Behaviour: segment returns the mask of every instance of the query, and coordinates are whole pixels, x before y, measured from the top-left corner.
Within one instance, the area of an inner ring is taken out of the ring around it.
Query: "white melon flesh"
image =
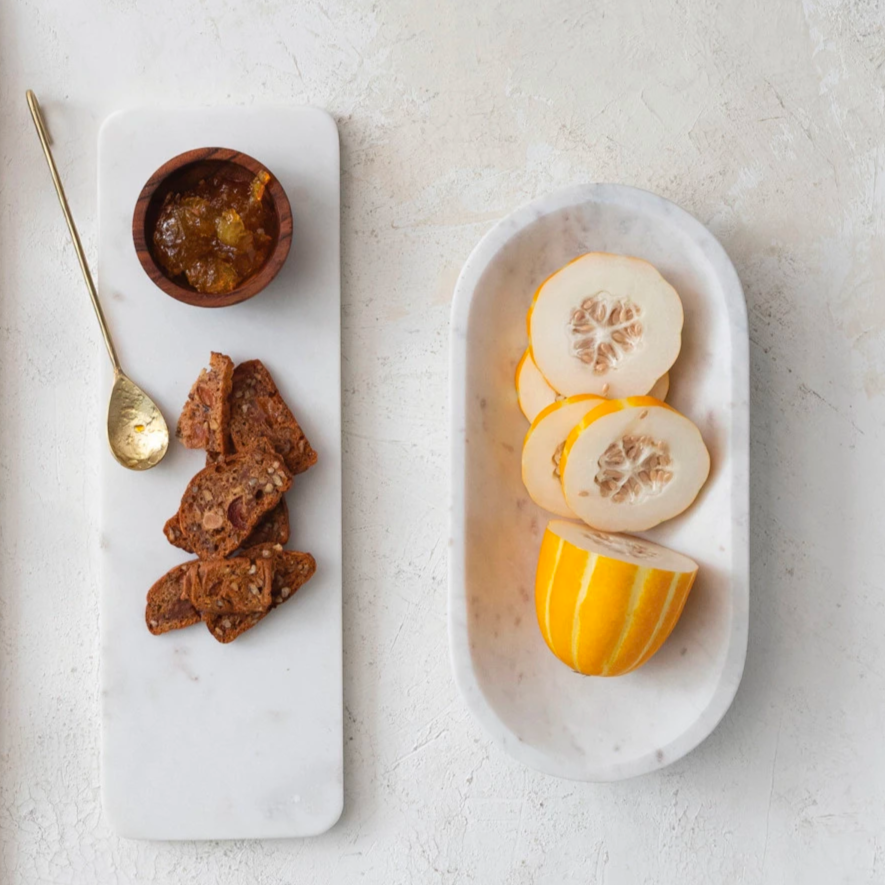
[[[527,350],[517,366],[515,381],[519,405],[523,413],[529,422],[533,421],[542,410],[553,403],[563,398],[549,385],[532,358],[531,351]]]
[[[560,516],[574,517],[566,502],[560,478],[559,461],[567,438],[574,427],[596,406],[604,401],[593,395],[580,395],[552,403],[536,417],[526,436],[522,456],[522,478],[527,491],[534,502],[550,512]]]
[[[664,402],[669,392],[670,382],[669,373],[665,373],[662,377],[657,380],[647,395],[657,399]]]
[[[670,572],[689,573],[698,572],[698,564],[685,555],[642,538],[627,535],[615,534],[597,530],[580,523],[557,520],[548,523],[547,529],[577,548],[584,551],[644,568],[652,568]]]
[[[709,454],[698,429],[690,420],[662,402],[650,397],[635,397],[603,403],[585,416],[571,432],[564,448],[560,466],[564,498],[569,509],[594,529],[614,532],[647,530],[681,513],[693,502],[709,475],[710,463]]]
[[[535,363],[552,388],[568,396],[588,392],[614,398],[646,394],[674,363],[680,351],[684,310],[679,295],[651,264],[641,259],[605,253],[587,253],[571,262],[546,280],[536,292],[528,320],[531,349]]]

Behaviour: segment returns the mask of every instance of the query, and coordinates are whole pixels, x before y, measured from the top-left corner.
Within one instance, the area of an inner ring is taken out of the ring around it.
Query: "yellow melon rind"
[[[565,664],[583,675],[612,677],[626,674],[644,665],[658,651],[677,624],[698,571],[697,563],[681,554],[640,538],[597,532],[574,522],[555,520],[548,524],[541,547],[536,584],[536,610],[541,633],[551,651]]]

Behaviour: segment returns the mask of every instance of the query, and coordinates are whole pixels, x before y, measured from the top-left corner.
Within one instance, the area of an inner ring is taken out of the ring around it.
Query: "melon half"
[[[537,618],[543,638],[553,653],[569,667],[587,676],[619,676],[642,666],[656,653],[676,625],[698,571],[698,565],[686,556],[640,538],[599,532],[579,524],[558,520],[549,523],[542,542],[537,569],[535,595]]]
[[[691,505],[710,474],[710,457],[699,430],[690,420],[671,407],[651,397],[634,397],[604,402],[583,417],[569,434],[560,459],[560,472],[564,498],[569,509],[590,526],[605,531],[644,531],[678,515]]]
[[[536,504],[556,515],[574,517],[566,502],[560,476],[560,459],[568,436],[575,426],[590,412],[605,400],[593,395],[580,395],[554,402],[538,414],[526,435],[522,455],[522,478],[528,494]]]
[[[616,398],[646,394],[674,363],[680,351],[684,309],[677,292],[649,262],[636,258],[605,253],[587,253],[574,260],[546,280],[536,292],[528,319],[530,345],[535,363],[551,387],[566,396],[589,393]]]

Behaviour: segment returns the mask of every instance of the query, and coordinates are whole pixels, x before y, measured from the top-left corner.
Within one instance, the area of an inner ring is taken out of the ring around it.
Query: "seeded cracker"
[[[176,435],[187,448],[206,450],[209,457],[227,455],[231,449],[229,435],[230,412],[229,399],[232,387],[234,366],[232,360],[223,354],[211,352],[209,370],[203,369],[192,387],[179,419]]]
[[[309,553],[283,550],[280,544],[252,548],[244,553],[252,557],[260,557],[272,563],[273,574],[272,581],[271,610],[287,601],[312,577],[316,569],[316,562]],[[239,615],[209,615],[204,617],[209,631],[215,639],[222,643],[231,642],[261,621],[268,612]]]
[[[186,447],[206,449],[206,466],[189,482],[178,511],[163,526],[164,535],[172,545],[196,554],[200,559],[175,567],[154,584],[148,594],[145,617],[149,632],[158,634],[204,621],[217,642],[228,643],[260,622],[269,611],[285,602],[315,574],[316,562],[310,554],[282,549],[290,535],[289,510],[283,494],[290,488],[293,475],[315,464],[318,458],[261,361],[249,361],[234,369],[229,357],[212,352],[209,369],[203,370],[192,388],[176,433]],[[234,440],[232,417],[238,402],[237,434]]]
[[[171,545],[190,553],[194,552],[181,528],[179,514],[177,511],[173,516],[168,519],[163,528],[163,533]]]
[[[292,475],[304,472],[316,463],[317,455],[310,445],[299,424],[281,396],[269,372],[258,359],[239,364],[234,371],[231,398],[231,433],[235,450],[239,452],[263,446],[270,447],[281,456]]]
[[[180,629],[196,623],[201,619],[200,614],[184,594],[184,585],[188,572],[195,563],[190,562],[174,567],[157,581],[148,591],[145,618],[148,629],[152,634],[157,635],[173,630]]]
[[[268,543],[275,543],[284,544],[288,542],[290,534],[290,526],[288,505],[283,497],[278,505],[259,520],[252,532],[241,545],[246,548]],[[163,532],[170,544],[193,554],[193,552],[180,524],[180,515],[177,511],[164,525]]]
[[[265,612],[270,608],[272,599],[271,594],[272,562],[260,556],[243,556],[230,559],[199,562],[186,576],[184,586],[185,593],[194,607],[205,616],[219,614],[235,614]]]
[[[201,559],[223,558],[241,546],[264,514],[278,505],[283,495],[291,485],[291,478],[279,456],[263,450],[255,450],[241,455],[232,456],[222,463],[209,465],[194,476],[185,492],[180,505],[180,527],[190,546]]]

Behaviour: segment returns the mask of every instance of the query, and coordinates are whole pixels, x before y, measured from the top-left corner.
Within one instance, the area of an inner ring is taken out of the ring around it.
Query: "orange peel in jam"
[[[166,196],[153,233],[153,250],[156,259],[171,277],[183,277],[195,291],[207,294],[229,293],[263,266],[272,251],[277,221],[266,189],[271,177],[264,169],[257,176],[243,175],[241,169],[224,167],[183,193],[171,193]]]

